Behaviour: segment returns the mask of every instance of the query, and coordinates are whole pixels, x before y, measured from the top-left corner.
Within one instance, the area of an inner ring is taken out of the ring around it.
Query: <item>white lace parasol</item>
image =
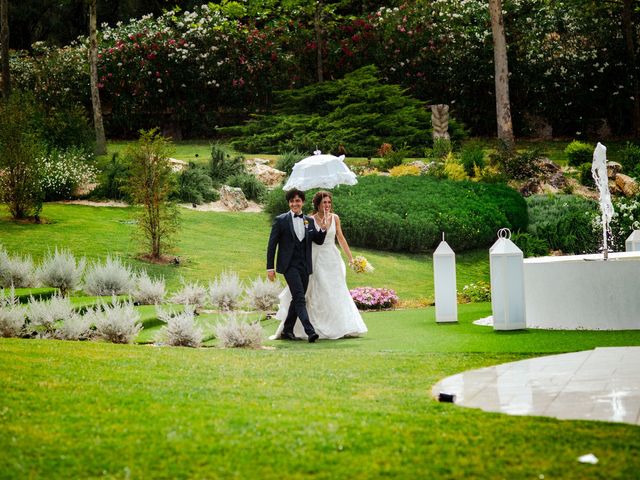
[[[323,188],[330,189],[342,184],[347,185],[355,185],[357,181],[356,175],[352,172],[344,162],[345,155],[338,157],[328,154],[323,154],[319,151],[315,151],[313,155],[298,162],[294,165],[291,175],[283,188],[286,191],[293,189],[297,189],[303,191],[313,188]]]

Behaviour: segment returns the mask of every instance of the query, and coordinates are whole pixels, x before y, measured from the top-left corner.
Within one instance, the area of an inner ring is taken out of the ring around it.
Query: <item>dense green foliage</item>
[[[219,185],[225,182],[230,176],[245,173],[244,157],[240,156],[232,156],[228,149],[217,143],[211,146],[211,154],[208,165],[208,172],[215,185]]]
[[[623,173],[640,179],[640,145],[634,143],[628,142],[620,152],[619,160],[623,168]]]
[[[579,141],[575,140],[569,143],[565,149],[565,153],[567,158],[568,164],[571,166],[579,166],[585,163],[592,162],[594,147],[586,143]]]
[[[595,253],[598,249],[600,238],[593,227],[592,222],[598,210],[597,202],[582,197],[567,195],[534,195],[526,199],[529,215],[529,226],[527,231],[536,238],[545,241],[551,250],[559,250],[565,254]]]
[[[539,160],[545,155],[539,148],[528,149],[523,151],[518,151],[510,149],[505,145],[501,144],[496,151],[490,155],[491,161],[498,166],[503,173],[510,179],[523,180],[534,178],[541,172]]]
[[[212,180],[208,173],[207,169],[201,166],[197,166],[191,161],[187,168],[178,174],[177,187],[174,194],[176,198],[184,202],[199,204],[206,202],[216,201],[219,197],[218,191],[214,190]]]
[[[286,173],[288,177],[292,172],[293,167],[298,161],[302,160],[305,156],[304,154],[296,150],[290,150],[285,152],[280,155],[275,166],[275,168]]]
[[[0,102],[0,200],[7,205],[12,216],[17,219],[22,219],[39,213],[42,207],[43,195],[40,179],[42,172],[40,157],[44,150],[41,136],[37,123],[37,111],[36,106],[30,96],[14,93],[7,102]]]
[[[513,230],[525,230],[527,225],[527,210],[525,202],[518,192],[502,184],[486,184],[471,182],[458,182],[423,176],[388,177],[384,176],[366,176],[360,178],[357,185],[349,187],[341,186],[334,190],[334,209],[341,218],[343,231],[352,245],[384,250],[418,252],[425,252],[437,247],[444,231],[448,243],[458,251],[489,246],[495,240],[498,229],[505,226]],[[266,209],[273,215],[286,211],[286,202],[282,201],[283,193],[277,191],[270,195]],[[313,192],[306,192],[310,198]]]
[[[397,149],[406,148],[407,154],[421,154],[425,146],[431,142],[430,125],[430,113],[426,111],[422,102],[405,94],[399,86],[382,84],[375,66],[367,66],[346,75],[343,79],[325,82],[294,90],[281,91],[276,95],[273,115],[260,115],[243,126],[222,128],[221,132],[236,137],[230,142],[236,149],[253,152],[296,149],[307,152],[318,150],[337,153],[341,145],[350,156],[372,156],[383,143],[389,143]],[[450,124],[451,134],[454,138],[461,138],[463,130],[452,120]]]
[[[440,0],[436,2],[401,2],[321,2],[321,43],[314,32],[314,4],[301,2],[213,2],[151,16],[126,16],[121,23],[100,27],[99,85],[105,109],[105,121],[110,135],[131,135],[140,128],[166,127],[177,135],[209,136],[215,125],[231,125],[255,111],[269,110],[274,90],[303,87],[318,81],[317,57],[320,48],[324,79],[337,78],[366,65],[377,65],[386,83],[399,85],[417,99],[431,103],[447,103],[455,108],[455,116],[479,135],[495,131],[495,108],[494,81],[492,36],[486,0]],[[517,133],[532,134],[539,125],[549,125],[555,135],[593,135],[604,123],[616,133],[630,133],[632,108],[640,99],[630,101],[638,74],[628,74],[631,55],[638,56],[636,39],[622,28],[623,2],[562,1],[539,0],[523,2],[503,2],[509,57],[512,110]],[[77,104],[90,108],[85,39],[61,49],[39,42],[30,53],[16,51],[11,58],[14,83],[52,105]],[[26,5],[12,5],[12,21],[42,16],[42,11],[25,13]],[[99,23],[112,18],[111,12],[128,2],[116,2],[118,6],[98,7]],[[78,0],[56,5],[55,13],[47,17],[59,19],[62,11]],[[631,15],[631,33],[637,26],[637,15]],[[629,41],[636,52],[626,49]],[[49,31],[53,41],[59,36]]]

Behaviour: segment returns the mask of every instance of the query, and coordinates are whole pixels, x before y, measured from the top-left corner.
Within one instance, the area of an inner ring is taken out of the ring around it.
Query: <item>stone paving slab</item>
[[[540,357],[464,372],[444,379],[433,387],[432,394],[437,398],[440,392],[456,395],[455,403],[461,406],[514,415],[530,415],[554,417],[560,419],[612,421],[640,425],[640,347],[606,347],[593,350]]]

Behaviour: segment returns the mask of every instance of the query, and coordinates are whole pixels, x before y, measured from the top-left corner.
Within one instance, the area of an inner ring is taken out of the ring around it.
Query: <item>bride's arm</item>
[[[348,244],[342,232],[340,220],[338,216],[334,214],[334,219],[336,226],[336,237],[342,249],[346,254],[350,264],[353,262],[353,257]]]

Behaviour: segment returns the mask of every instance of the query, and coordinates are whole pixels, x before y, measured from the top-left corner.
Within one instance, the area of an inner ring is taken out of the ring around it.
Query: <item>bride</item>
[[[310,277],[306,297],[307,308],[310,319],[320,339],[335,339],[346,337],[360,336],[368,331],[350,295],[346,282],[346,267],[335,244],[336,239],[347,256],[351,265],[353,260],[351,252],[341,229],[339,216],[332,213],[332,194],[326,191],[318,191],[313,198],[314,211],[313,215],[316,225],[322,223],[328,225],[326,238],[322,245],[313,245],[312,252],[313,273]],[[287,286],[279,296],[280,303],[276,318],[281,322],[275,334],[269,338],[276,339],[280,337],[292,297]],[[298,320],[294,327],[295,337],[307,338],[301,324]]]

